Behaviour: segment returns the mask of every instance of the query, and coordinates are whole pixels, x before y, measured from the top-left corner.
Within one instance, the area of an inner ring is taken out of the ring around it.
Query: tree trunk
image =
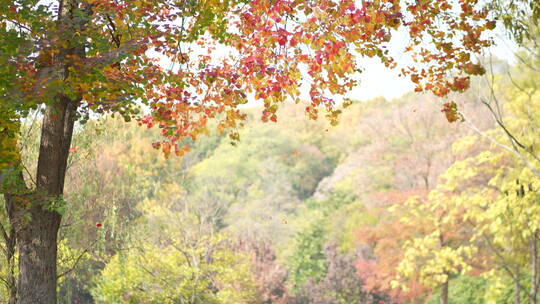
[[[15,273],[16,269],[15,264],[16,242],[16,237],[14,225],[8,228],[1,226],[6,249],[5,255],[8,272],[6,280],[7,282],[8,293],[9,295],[8,304],[16,304],[17,300],[17,294],[16,277]],[[5,208],[9,218],[13,211],[13,200],[11,195],[5,195]]]
[[[514,279],[514,304],[521,304],[520,291],[519,281],[518,279]]]
[[[16,283],[17,281],[15,273],[16,269],[15,265],[16,241],[15,231],[14,227],[10,227],[9,237],[6,241],[6,257],[8,270],[8,274],[7,278],[9,297],[8,304],[16,304],[17,300],[17,288]]]
[[[57,247],[57,234],[60,223],[60,216],[57,212],[45,210],[39,206],[35,206],[29,213],[31,218],[18,233],[19,258],[18,299],[19,304],[39,303],[56,304],[56,293],[57,273],[56,269]]]
[[[449,283],[448,278],[445,283],[443,283],[442,287],[441,285],[440,303],[441,304],[448,304],[448,293]]]
[[[61,220],[61,215],[57,209],[63,202],[64,183],[67,167],[67,161],[78,107],[82,97],[70,97],[63,95],[60,89],[54,99],[42,101],[46,105],[41,128],[41,137],[35,182],[35,188],[27,189],[20,164],[10,164],[10,171],[17,172],[15,184],[21,187],[8,187],[5,197],[10,199],[11,209],[8,213],[11,225],[14,229],[19,255],[19,272],[17,286],[17,304],[57,304],[56,290],[57,276],[57,238]],[[86,41],[74,36],[83,33],[88,19],[81,17],[81,14],[92,15],[91,6],[85,1],[71,0],[65,2],[60,0],[58,18],[58,33],[63,33],[54,40],[60,41],[51,64],[55,70],[62,71],[61,81],[67,80],[70,72],[71,62],[75,62],[74,57],[85,59],[85,46],[81,43],[74,44],[78,41]],[[0,175],[0,182],[4,179]],[[47,52],[46,48],[40,51]]]
[[[55,209],[63,200],[64,181],[67,167],[67,160],[72,137],[73,129],[78,102],[62,96],[55,99],[54,104],[47,107],[43,120],[42,130],[36,180],[36,190],[15,202],[15,213],[10,218],[12,224],[16,229],[16,239],[19,250],[19,272],[17,288],[18,293],[17,304],[57,304],[56,294],[57,272],[56,266],[57,250],[57,236],[62,216]]]
[[[537,304],[537,296],[539,284],[538,261],[538,231],[535,231],[531,238],[531,280],[530,303],[533,304]]]

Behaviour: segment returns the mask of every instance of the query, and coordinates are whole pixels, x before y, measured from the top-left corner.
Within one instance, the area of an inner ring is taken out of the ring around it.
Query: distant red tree
[[[377,301],[385,300],[385,296],[378,293],[372,293],[363,288],[362,280],[354,266],[354,262],[357,258],[357,254],[353,252],[351,253],[340,253],[335,243],[327,243],[325,250],[325,255],[328,268],[325,276],[319,280],[310,280],[304,285],[292,301],[292,304],[358,304],[377,303]]]
[[[359,275],[362,280],[364,289],[371,293],[380,293],[387,294],[391,300],[391,303],[402,303],[411,302],[417,300],[424,295],[427,289],[419,284],[411,286],[407,292],[400,289],[392,289],[390,282],[395,278],[396,272],[396,268],[403,256],[401,246],[406,239],[410,237],[411,233],[410,228],[395,220],[382,220],[377,226],[358,230],[356,234],[361,242],[368,244],[372,250],[371,255],[362,256],[356,261],[355,266]]]
[[[236,244],[237,249],[246,252],[251,256],[252,262],[252,271],[257,285],[258,295],[258,299],[257,304],[287,304],[289,300],[289,296],[288,289],[285,284],[287,275],[286,270],[277,262],[275,253],[270,242],[265,240],[244,239]]]

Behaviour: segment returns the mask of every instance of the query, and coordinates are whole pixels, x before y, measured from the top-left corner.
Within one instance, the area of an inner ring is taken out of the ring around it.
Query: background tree
[[[344,254],[340,253],[335,244],[327,244],[325,250],[325,259],[327,263],[327,268],[325,276],[317,280],[313,278],[306,283],[299,291],[292,303],[303,303],[318,304],[327,303],[331,304],[360,303],[376,303],[384,298],[371,295],[363,290],[361,281],[354,267],[352,266],[356,258],[354,253]]]

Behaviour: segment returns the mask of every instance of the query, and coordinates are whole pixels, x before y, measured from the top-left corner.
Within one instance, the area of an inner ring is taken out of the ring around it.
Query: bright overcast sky
[[[410,80],[399,76],[399,69],[392,70],[388,69],[376,59],[359,59],[359,65],[365,70],[360,76],[360,84],[349,93],[347,97],[358,100],[365,100],[381,96],[387,99],[397,98],[408,92],[413,90],[414,86]],[[508,60],[510,64],[514,63],[514,57],[513,55],[516,50],[516,45],[505,39],[500,37],[504,34],[499,34],[495,40],[496,44],[489,51],[496,57]],[[407,55],[399,54],[406,44],[407,46],[406,36],[398,33],[394,36],[389,50],[393,55],[395,60],[400,63],[413,64]]]

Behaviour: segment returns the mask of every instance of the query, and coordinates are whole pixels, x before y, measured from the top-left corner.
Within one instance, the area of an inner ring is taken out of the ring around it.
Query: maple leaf
[[[457,110],[457,104],[454,102],[446,102],[445,104],[444,102],[443,109],[440,111],[444,113],[449,123],[450,122],[451,123],[457,121],[460,117],[460,116]]]

